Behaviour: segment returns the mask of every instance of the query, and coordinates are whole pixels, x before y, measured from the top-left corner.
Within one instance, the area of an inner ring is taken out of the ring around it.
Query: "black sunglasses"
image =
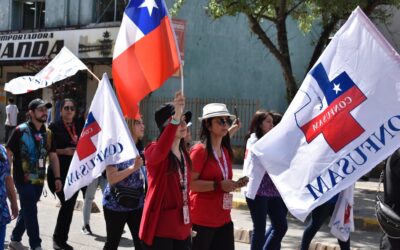
[[[220,117],[221,118],[216,118],[219,125],[222,126],[226,125],[231,126],[232,124],[232,120],[230,118],[226,118]]]
[[[73,106],[64,106],[63,109],[67,111],[71,110],[69,111],[75,111],[75,107]]]

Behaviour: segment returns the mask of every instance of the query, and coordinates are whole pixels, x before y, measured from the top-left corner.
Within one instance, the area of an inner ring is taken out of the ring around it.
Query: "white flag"
[[[55,82],[59,81],[76,74],[77,71],[87,69],[86,65],[81,62],[67,47],[63,47],[61,50],[53,59],[49,64],[34,76],[24,76],[16,78],[5,84],[5,90],[14,94],[22,94],[52,85]]]
[[[91,104],[87,119],[81,135],[66,178],[64,188],[65,198],[68,199],[77,191],[81,188],[88,185],[104,171],[107,165],[111,165],[120,163],[134,158],[139,154],[133,141],[129,130],[121,112],[118,102],[109,82],[107,74],[104,74],[95,94],[94,98]]]
[[[337,193],[351,185],[397,149],[400,145],[400,57],[380,33],[360,8],[357,8],[334,37],[305,79],[294,99],[288,108],[280,124],[258,141],[252,149],[251,157],[256,156],[267,171],[282,196],[289,210],[294,216],[303,221],[313,209],[327,201]]]
[[[353,213],[354,203],[354,184],[341,192],[340,193],[329,223],[329,227],[331,227],[330,231],[334,236],[342,241],[347,241],[350,236],[350,232],[354,232],[354,217]]]

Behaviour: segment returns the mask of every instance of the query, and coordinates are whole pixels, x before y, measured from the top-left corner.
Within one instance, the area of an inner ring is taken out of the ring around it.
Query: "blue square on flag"
[[[165,6],[161,0],[133,0],[129,2],[129,3],[125,11],[126,15],[132,20],[145,35],[149,33],[160,25],[161,20],[165,17],[166,13]]]

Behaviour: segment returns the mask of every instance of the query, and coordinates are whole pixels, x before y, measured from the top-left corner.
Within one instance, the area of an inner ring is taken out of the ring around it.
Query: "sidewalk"
[[[379,232],[380,230],[379,225],[375,216],[375,196],[378,186],[378,179],[372,179],[372,181],[360,181],[356,183],[354,195],[354,213],[355,225],[356,231],[374,231]],[[235,234],[235,238],[237,241],[249,243],[251,232],[252,224],[244,225],[238,225],[241,223],[236,223],[238,227],[237,228]],[[235,209],[244,210],[248,210],[244,195],[239,192],[235,192],[233,205]],[[242,171],[241,166],[235,165],[233,171],[233,179],[235,180],[242,177]],[[318,247],[316,245],[314,249],[323,249],[328,246],[324,243],[320,243]],[[289,213],[289,220],[298,220],[293,217]]]

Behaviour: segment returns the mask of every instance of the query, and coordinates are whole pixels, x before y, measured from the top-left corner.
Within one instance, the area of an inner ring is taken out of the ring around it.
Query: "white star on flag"
[[[155,1],[156,0],[146,0],[138,7],[140,8],[144,8],[145,6],[148,10],[150,17],[152,14],[153,8],[157,8],[158,10],[158,7]]]
[[[339,84],[335,84],[334,82],[334,88],[333,89],[336,93],[337,95],[339,91],[343,91],[340,89],[340,82]]]

